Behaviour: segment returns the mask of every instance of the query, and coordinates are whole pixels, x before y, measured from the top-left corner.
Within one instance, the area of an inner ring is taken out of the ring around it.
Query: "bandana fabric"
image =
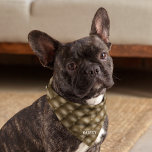
[[[48,101],[50,105],[55,113],[57,117],[67,129],[68,130],[81,141],[85,143],[86,145],[91,146],[95,143],[97,137],[100,131],[103,126],[106,115],[106,108],[105,104],[106,102],[104,97],[102,101],[100,104],[96,105],[81,104],[68,101],[54,92],[51,86],[52,80],[52,78],[47,88],[47,91]]]

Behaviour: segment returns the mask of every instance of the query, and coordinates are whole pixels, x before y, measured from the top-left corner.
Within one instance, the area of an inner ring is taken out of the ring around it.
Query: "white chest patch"
[[[105,132],[104,128],[101,128],[101,129],[96,139],[95,143],[99,143],[101,140],[102,136],[106,134],[106,130]]]
[[[86,152],[86,151],[89,147],[89,146],[82,142],[79,146],[77,150],[74,152]]]
[[[102,102],[104,95],[105,94],[102,94],[97,97],[86,100],[86,103],[90,105],[96,105]]]

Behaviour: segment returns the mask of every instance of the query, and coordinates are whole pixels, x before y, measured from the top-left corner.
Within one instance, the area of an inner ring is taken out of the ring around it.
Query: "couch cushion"
[[[152,1],[150,0],[134,0],[130,1],[122,0],[100,0],[63,0],[38,0],[32,1],[22,0],[13,0],[19,3],[12,3],[12,6],[6,9],[14,10],[16,13],[8,15],[2,16],[0,13],[0,18],[4,19],[2,24],[0,21],[0,32],[2,32],[2,35],[0,35],[0,41],[18,41],[27,42],[27,35],[30,30],[37,29],[46,32],[52,36],[60,41],[65,42],[74,40],[88,35],[90,31],[91,22],[94,15],[97,9],[102,6],[106,8],[109,14],[111,21],[111,33],[110,39],[112,43],[119,44],[152,44],[152,7]],[[9,5],[10,0],[4,0],[8,2],[5,6]],[[18,4],[21,7],[17,7]],[[4,8],[3,11],[6,13]],[[3,6],[0,4],[1,8]]]
[[[27,22],[30,15],[29,14],[29,9],[30,1],[28,0],[1,0],[0,3],[0,41],[5,42],[5,41],[10,42],[14,42],[19,41],[17,42],[24,41],[27,36],[27,31],[29,31],[28,26],[28,22]]]

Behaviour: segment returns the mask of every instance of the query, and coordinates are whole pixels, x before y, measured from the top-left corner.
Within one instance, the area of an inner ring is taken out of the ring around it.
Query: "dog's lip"
[[[101,92],[100,93],[93,96],[93,98],[97,97],[102,94],[105,94],[106,92],[106,88],[103,88]]]
[[[83,98],[80,99],[86,100],[97,97],[98,96],[102,94],[105,94],[106,92],[106,88],[99,88],[102,90],[100,92],[96,93],[92,96],[90,98],[89,94],[92,92],[93,88],[93,86],[84,97],[83,95]]]
[[[86,91],[86,92],[82,93],[79,94],[80,91],[81,93],[81,90],[77,90],[76,88],[72,89],[74,90],[74,95],[83,100],[85,100],[89,99],[93,97],[95,97],[101,94],[105,94],[106,90],[106,88],[104,84],[100,79],[96,78],[97,79],[93,79],[95,80],[93,84],[92,82],[92,86],[91,84]],[[97,90],[97,93],[94,93],[93,96],[90,97],[90,94],[91,96],[92,92],[95,92],[92,90]],[[82,92],[85,90],[83,89],[82,89]],[[100,89],[100,93],[99,91]]]
[[[82,99],[84,98],[90,93],[91,89],[90,87],[84,94],[78,94],[76,89],[74,92],[74,94],[78,97]]]
[[[83,86],[80,90],[80,87],[78,90],[76,85],[75,84],[73,88],[74,92],[74,95],[82,99],[86,97],[90,92],[94,85],[94,84],[93,80],[94,81],[93,79],[91,83],[90,81],[90,86],[84,87]],[[80,91],[85,92],[83,94],[78,92],[82,92]],[[86,90],[86,92],[83,91]]]

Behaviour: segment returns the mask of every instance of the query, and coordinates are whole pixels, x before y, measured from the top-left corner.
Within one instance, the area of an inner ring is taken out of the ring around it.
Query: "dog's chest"
[[[100,142],[102,137],[105,133],[103,129],[106,116],[106,101],[103,95],[101,95],[98,97],[86,101],[87,103],[88,104],[83,104],[71,102],[58,95],[52,90],[51,85],[48,85],[47,92],[48,101],[52,109],[56,115],[58,119],[62,124],[69,132],[71,134],[75,136],[81,143],[75,151],[78,152],[86,152],[89,147]]]
[[[53,110],[57,117],[60,122],[61,120],[61,122],[66,129],[78,139],[87,145],[90,146],[95,143],[95,141],[97,138],[101,129],[102,127],[103,129],[103,124],[106,117],[106,113],[105,98],[102,96],[96,99],[96,97],[93,101],[92,99],[90,104],[81,104],[68,101],[65,99],[56,94],[52,89],[50,85],[48,87],[48,101]]]

